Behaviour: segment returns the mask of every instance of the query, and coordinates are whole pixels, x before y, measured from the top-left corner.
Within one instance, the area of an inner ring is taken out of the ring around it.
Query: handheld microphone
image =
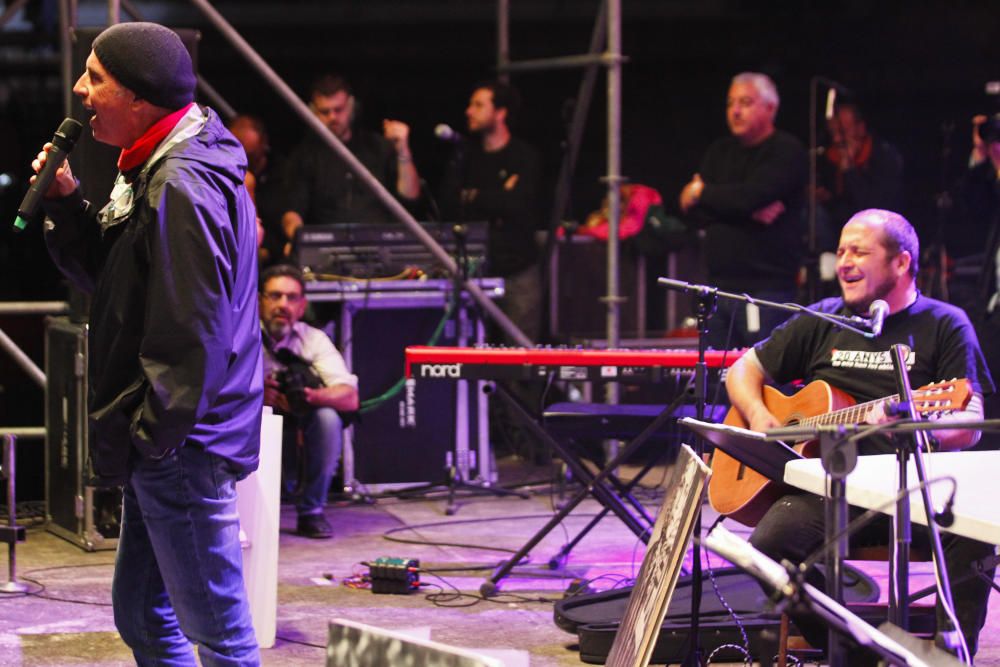
[[[456,131],[448,125],[443,123],[435,125],[434,132],[435,137],[443,141],[454,143],[462,142],[464,139],[463,135]]]
[[[869,324],[872,337],[877,337],[881,334],[885,318],[889,313],[890,308],[886,301],[879,299],[872,302],[869,308]]]
[[[14,225],[15,231],[19,232],[25,229],[29,220],[36,215],[42,198],[54,179],[58,168],[62,165],[80,137],[83,129],[82,124],[72,118],[65,118],[52,138],[52,146],[48,152],[45,164],[32,183],[20,205]]]

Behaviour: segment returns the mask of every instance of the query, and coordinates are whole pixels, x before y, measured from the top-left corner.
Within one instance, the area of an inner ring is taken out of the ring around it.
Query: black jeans
[[[825,542],[824,499],[819,496],[804,493],[786,495],[777,501],[762,518],[750,537],[750,544],[779,563],[783,559],[799,564],[810,556]],[[955,612],[971,654],[975,655],[979,633],[985,622],[990,584],[973,574],[970,567],[973,563],[994,553],[994,545],[942,532],[941,536],[948,577],[952,585],[952,596],[956,607]],[[790,616],[807,641],[814,647],[826,649],[828,628],[819,618],[811,614],[796,613]],[[887,544],[889,537],[889,517],[882,515],[851,536],[851,543],[864,545]],[[929,543],[926,527],[913,524],[912,545],[917,548],[926,547]],[[825,581],[821,572],[814,567],[806,575],[807,582],[825,591]],[[850,508],[850,519],[859,516],[864,510]],[[938,604],[938,627],[942,627],[943,611]],[[957,582],[968,573],[966,581]],[[992,578],[995,568],[987,573]]]

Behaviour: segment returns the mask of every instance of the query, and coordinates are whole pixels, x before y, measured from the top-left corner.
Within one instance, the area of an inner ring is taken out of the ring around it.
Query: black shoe
[[[332,527],[322,513],[318,514],[298,515],[296,534],[306,537],[316,539],[327,539],[331,538],[333,534]]]

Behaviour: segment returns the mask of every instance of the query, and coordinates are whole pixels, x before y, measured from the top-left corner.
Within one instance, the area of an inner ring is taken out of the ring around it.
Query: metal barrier
[[[25,542],[26,536],[25,528],[16,523],[16,442],[18,437],[35,437],[44,438],[46,433],[43,427],[5,428],[0,436],[3,440],[2,464],[0,464],[0,476],[5,477],[7,481],[7,494],[8,522],[6,526],[0,526],[0,541],[8,544],[9,575],[8,581],[0,586],[0,593],[19,593],[27,591],[27,586],[17,581],[16,566],[16,542]]]
[[[25,541],[26,535],[25,528],[16,523],[16,443],[18,437],[44,439],[46,435],[45,426],[39,427],[0,427],[0,436],[3,440],[2,462],[0,462],[0,477],[7,479],[7,494],[8,521],[6,526],[0,526],[0,542],[8,543],[9,567],[8,581],[0,586],[0,593],[19,593],[28,590],[25,585],[17,581],[16,570],[16,543]],[[69,312],[68,302],[0,302],[0,315],[17,315],[62,314]],[[0,329],[0,348],[8,352],[31,379],[44,389],[46,385],[45,373]]]

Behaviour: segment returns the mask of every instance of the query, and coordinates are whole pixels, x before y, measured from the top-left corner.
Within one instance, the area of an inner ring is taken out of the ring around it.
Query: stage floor
[[[605,517],[571,554],[564,568],[550,571],[547,561],[601,509],[588,499],[532,551],[531,563],[500,582],[501,595],[488,601],[479,600],[478,589],[490,574],[490,568],[518,548],[551,517],[556,496],[550,484],[536,484],[531,498],[463,497],[456,515],[446,516],[444,495],[438,494],[410,499],[382,498],[372,505],[334,502],[326,512],[336,531],[332,540],[311,540],[294,535],[295,513],[292,506],[282,506],[278,585],[277,641],[274,647],[262,651],[263,665],[324,665],[328,621],[339,617],[393,630],[429,630],[432,640],[459,647],[515,650],[508,663],[548,667],[583,664],[573,646],[577,639],[553,625],[552,606],[574,579],[596,579],[595,589],[608,589],[637,574],[643,554],[642,545],[615,516]],[[92,665],[113,666],[135,664],[115,631],[110,604],[113,551],[88,553],[39,527],[30,528],[27,541],[17,547],[17,576],[31,587],[28,595],[0,594],[0,665]],[[428,572],[420,576],[425,588],[411,595],[378,595],[343,585],[345,579],[368,570],[359,563],[383,556],[417,558]],[[1000,665],[1000,601],[993,598],[976,665]],[[501,467],[501,481],[520,480],[547,481],[553,470],[508,460]],[[658,476],[654,469],[640,498],[655,512],[663,496],[655,489]],[[928,563],[914,563],[912,591],[930,583]],[[885,568],[865,566],[885,590]],[[0,557],[0,578],[6,579],[6,558]],[[420,543],[397,543],[386,538],[415,540]],[[705,526],[714,519],[706,506]],[[458,590],[463,596],[440,596]]]

